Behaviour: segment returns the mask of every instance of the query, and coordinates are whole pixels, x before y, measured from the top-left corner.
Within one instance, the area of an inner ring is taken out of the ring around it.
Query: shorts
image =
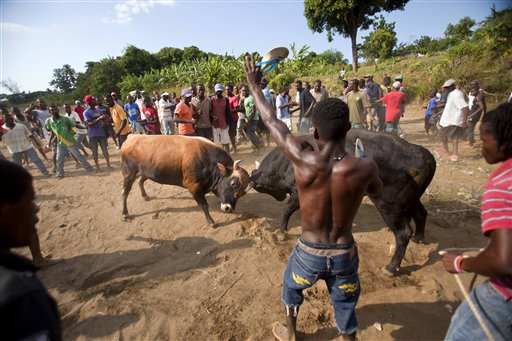
[[[302,291],[311,287],[320,279],[325,281],[333,303],[337,329],[341,333],[346,335],[354,333],[358,328],[358,323],[355,312],[355,308],[360,294],[360,286],[358,274],[358,256],[356,244],[352,243],[347,245],[341,244],[315,244],[307,242],[301,238],[290,256],[284,275],[283,291],[281,297],[284,304],[289,308],[298,309],[304,299]]]
[[[290,131],[291,133],[292,129],[292,121],[291,117],[285,117],[287,118],[283,118],[279,120],[286,124],[288,128]]]
[[[213,132],[213,137],[214,143],[219,144],[230,144],[229,128],[223,128],[225,129],[217,128],[212,128]]]
[[[444,139],[453,139],[460,138],[462,135],[462,128],[458,126],[451,125],[446,127],[442,127],[442,128],[440,132],[440,136]]]

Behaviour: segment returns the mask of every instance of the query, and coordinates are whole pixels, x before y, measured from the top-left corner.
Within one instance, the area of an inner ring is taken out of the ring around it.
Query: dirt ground
[[[289,255],[300,233],[300,214],[295,212],[290,221],[290,238],[283,242],[276,238],[281,211],[285,204],[253,190],[239,200],[234,214],[221,213],[218,199],[212,193],[207,196],[212,216],[220,227],[213,229],[207,226],[203,214],[187,190],[146,181],[146,189],[152,201],[144,201],[135,185],[128,200],[129,211],[135,217],[126,223],[121,220],[121,202],[122,180],[119,164],[119,153],[111,144],[109,150],[116,169],[88,175],[71,161],[65,163],[66,177],[61,180],[41,177],[33,165],[28,168],[34,174],[40,213],[39,233],[43,252],[48,256],[64,259],[61,263],[40,271],[39,276],[59,303],[65,340],[272,340],[271,323],[285,320],[280,297],[283,272]],[[444,271],[438,255],[439,250],[451,247],[473,248],[482,247],[487,243],[480,233],[479,201],[485,181],[492,168],[481,159],[479,149],[461,145],[462,160],[456,163],[449,162],[434,152],[441,146],[436,138],[427,136],[423,130],[423,109],[410,106],[401,125],[408,141],[426,146],[433,152],[438,163],[436,176],[422,199],[429,212],[425,244],[410,243],[399,276],[387,277],[380,270],[390,259],[394,244],[394,237],[370,201],[364,200],[354,223],[355,238],[360,249],[360,275],[362,292],[357,308],[360,325],[358,338],[362,340],[441,340],[444,336],[452,315],[462,298],[453,276]],[[332,306],[324,283],[320,282],[305,292],[305,301],[299,313],[298,328],[302,340],[328,340],[337,337]],[[242,166],[249,170],[273,148],[274,144],[257,154],[246,144],[234,158],[243,160]],[[28,249],[18,249],[20,253],[29,256]],[[464,281],[468,284],[471,278],[465,274]]]

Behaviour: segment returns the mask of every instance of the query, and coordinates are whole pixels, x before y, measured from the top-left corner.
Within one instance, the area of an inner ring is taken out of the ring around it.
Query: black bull
[[[350,155],[354,155],[355,140],[360,137],[364,147],[364,156],[373,159],[379,167],[379,176],[383,183],[383,190],[380,197],[372,201],[394,234],[396,243],[395,251],[390,263],[386,266],[386,270],[393,273],[399,269],[409,241],[413,236],[413,241],[418,242],[424,238],[424,234],[427,212],[420,200],[422,195],[430,183],[435,173],[436,163],[432,154],[426,149],[418,145],[409,143],[393,135],[385,133],[374,133],[359,129],[353,129],[348,132],[345,149]],[[289,193],[290,197],[283,211],[280,225],[281,231],[286,232],[289,219],[292,213],[300,208],[292,163],[279,149],[274,149],[263,160],[257,169],[253,170],[251,176],[252,185],[259,192],[268,194],[280,201],[284,200]],[[411,225],[411,218],[414,222],[416,227],[414,237]]]

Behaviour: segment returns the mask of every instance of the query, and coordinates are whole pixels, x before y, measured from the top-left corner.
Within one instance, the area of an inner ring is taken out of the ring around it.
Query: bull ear
[[[226,167],[222,164],[221,163],[217,163],[217,167],[218,167],[222,176],[226,176],[227,172],[227,171]]]
[[[255,161],[255,169],[259,169],[260,163],[259,161]]]
[[[239,164],[243,161],[241,160],[236,160],[235,162],[234,160],[233,168],[234,170],[238,170],[239,166]]]

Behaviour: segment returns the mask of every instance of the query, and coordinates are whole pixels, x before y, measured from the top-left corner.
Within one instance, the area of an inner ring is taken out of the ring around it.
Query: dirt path
[[[275,235],[284,202],[278,202],[269,196],[252,191],[239,200],[235,214],[225,214],[220,211],[218,201],[211,193],[208,197],[212,216],[220,225],[216,230],[207,227],[202,213],[186,190],[147,182],[147,191],[153,200],[143,201],[135,185],[128,200],[130,212],[136,218],[127,222],[121,221],[121,180],[118,151],[110,147],[115,171],[88,175],[82,170],[74,170],[74,163],[66,163],[66,178],[60,180],[41,178],[32,166],[40,207],[39,230],[43,251],[52,256],[65,259],[62,263],[41,271],[39,275],[60,304],[65,340],[272,340],[271,323],[283,320],[283,307],[280,301],[282,277],[288,256],[300,232],[300,217],[297,212],[290,220],[290,240],[278,242]],[[449,247],[483,247],[486,241],[480,236],[478,200],[490,169],[479,156],[479,150],[462,147],[462,161],[452,164],[438,157],[438,171],[423,200],[430,214],[426,229],[426,245],[410,244],[403,263],[403,274],[392,278],[384,276],[380,270],[390,259],[394,238],[369,200],[364,201],[355,222],[355,237],[360,249],[360,272],[362,293],[357,310],[360,326],[359,338],[365,340],[423,340],[442,339],[452,316],[447,305],[455,309],[462,298],[453,277],[443,270],[436,251]],[[336,335],[332,308],[324,283],[305,292],[305,302],[300,311],[298,326],[304,340],[333,339]],[[423,131],[421,108],[410,108],[402,126],[408,134],[406,139],[425,146],[433,151],[440,146],[436,139],[427,137]],[[246,145],[237,157],[248,170],[269,151],[255,156]],[[377,322],[382,326],[382,331],[373,326]],[[28,250],[20,249],[21,253],[28,255]]]

